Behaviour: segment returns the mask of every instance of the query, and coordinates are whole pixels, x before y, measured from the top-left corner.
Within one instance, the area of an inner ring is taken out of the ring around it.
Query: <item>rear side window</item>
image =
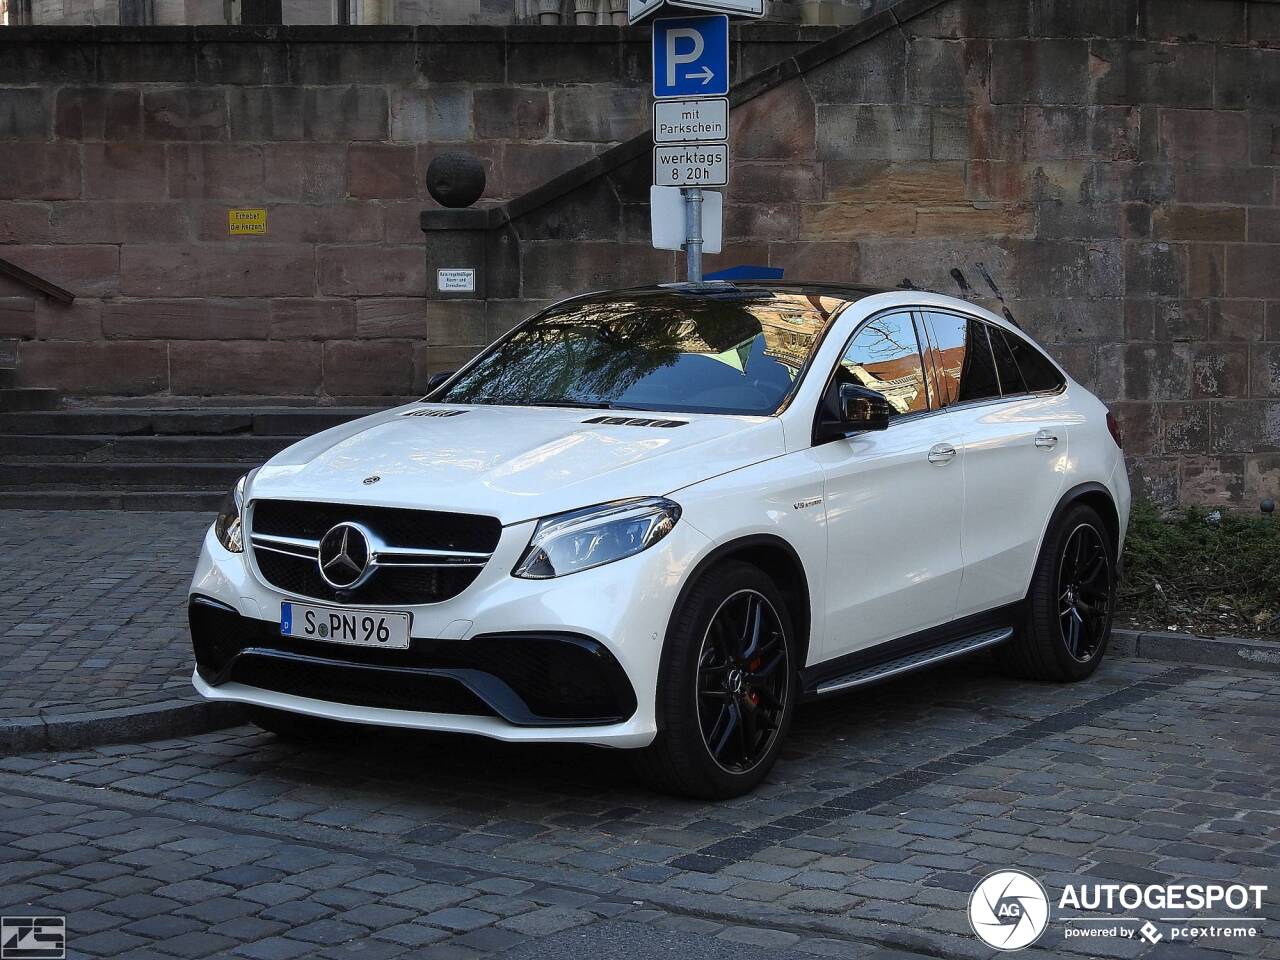
[[[1001,394],[994,358],[985,325],[979,321],[945,313],[927,312],[928,324],[933,336],[932,358],[936,372],[939,394],[944,405],[999,398]]]
[[[984,325],[991,343],[1002,394],[1008,396],[1026,393],[1027,388],[1004,332],[999,328],[989,325]]]
[[[998,331],[998,335],[1003,338],[1018,366],[1028,391],[1032,392],[1053,391],[1060,389],[1065,382],[1061,374],[1053,364],[1042,352],[1022,338],[1008,331]],[[997,331],[992,330],[993,337],[997,335]]]

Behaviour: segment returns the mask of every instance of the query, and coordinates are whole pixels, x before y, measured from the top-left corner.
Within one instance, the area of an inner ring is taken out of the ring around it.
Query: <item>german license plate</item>
[[[410,613],[360,610],[306,605],[290,602],[281,602],[280,634],[289,637],[371,647],[406,649],[410,646]]]

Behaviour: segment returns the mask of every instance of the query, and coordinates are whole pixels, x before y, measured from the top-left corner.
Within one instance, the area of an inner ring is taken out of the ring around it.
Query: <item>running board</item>
[[[928,667],[950,659],[1003,643],[1012,637],[1014,629],[1006,627],[990,630],[871,666],[821,683],[814,689],[813,695],[820,696],[881,681],[897,675]]]

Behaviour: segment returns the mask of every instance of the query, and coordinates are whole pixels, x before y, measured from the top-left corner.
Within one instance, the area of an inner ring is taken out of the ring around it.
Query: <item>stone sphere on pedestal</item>
[[[432,198],[443,206],[453,208],[464,208],[473,204],[483,193],[486,182],[484,167],[479,159],[465,153],[443,153],[434,157],[428,166],[426,174],[427,189]]]

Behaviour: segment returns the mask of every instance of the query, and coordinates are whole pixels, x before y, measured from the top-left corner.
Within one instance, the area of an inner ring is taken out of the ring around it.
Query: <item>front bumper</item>
[[[278,623],[249,619],[219,602],[195,595],[188,606],[197,676],[212,688],[230,683],[358,706],[494,717],[516,726],[594,726],[622,723],[636,712],[635,692],[618,662],[601,643],[586,636],[564,633],[482,634],[465,641],[413,638],[409,650],[389,650],[334,643],[318,650],[316,643],[280,635]]]
[[[441,603],[397,608],[413,614],[409,650],[380,650],[279,636],[279,603],[285,600],[314,604],[317,600],[283,593],[255,576],[250,554],[231,554],[207,534],[191,589],[191,621],[197,664],[192,683],[203,696],[352,722],[481,734],[503,740],[577,742],[622,747],[643,747],[655,736],[654,700],[661,645],[674,601],[685,575],[710,544],[689,524],[679,524],[663,541],[641,554],[598,568],[550,580],[530,581],[509,576],[532,531],[532,523],[506,528],[493,556],[477,580],[459,595]]]

